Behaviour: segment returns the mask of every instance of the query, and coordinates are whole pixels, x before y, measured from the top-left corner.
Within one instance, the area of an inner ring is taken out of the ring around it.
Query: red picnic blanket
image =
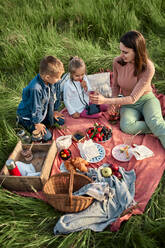
[[[104,115],[102,117],[97,120],[101,124],[112,128],[112,135],[111,139],[105,142],[99,143],[105,148],[106,154],[103,160],[97,163],[91,163],[89,167],[97,168],[104,163],[116,163],[120,166],[127,170],[134,169],[136,174],[135,195],[135,201],[139,204],[137,204],[136,208],[131,209],[128,213],[121,217],[111,225],[111,230],[118,230],[122,221],[126,220],[130,218],[132,214],[141,214],[143,213],[148,202],[155,190],[163,174],[165,167],[165,154],[164,149],[160,143],[160,141],[151,134],[143,135],[138,135],[134,138],[133,143],[140,145],[144,145],[153,151],[155,155],[152,157],[137,161],[134,156],[133,156],[129,162],[120,162],[113,158],[112,154],[112,150],[116,145],[121,144],[126,138],[132,136],[122,132],[119,127],[119,122],[115,125],[110,125]],[[53,140],[62,135],[74,134],[73,133],[79,130],[79,131],[84,132],[95,123],[97,119],[83,119],[85,118],[74,119],[69,116],[66,110],[63,111],[67,128],[66,130],[53,129]],[[52,168],[51,175],[61,172],[59,168],[62,162],[58,155],[55,160]],[[72,153],[72,157],[80,156],[79,150],[76,142],[74,140],[73,142],[69,149],[70,149]]]
[[[116,163],[122,167],[126,170],[130,170],[134,169],[136,174],[135,193],[135,201],[139,204],[134,208],[130,209],[123,214],[123,216],[118,218],[115,222],[111,224],[111,230],[115,231],[119,229],[122,221],[127,220],[134,214],[142,214],[144,211],[147,204],[159,183],[164,171],[165,167],[165,152],[159,140],[151,134],[142,135],[138,135],[134,138],[133,143],[140,145],[145,145],[154,152],[154,156],[143,160],[137,161],[134,156],[133,156],[129,162],[119,162],[113,158],[112,153],[112,148],[119,144],[122,144],[124,139],[131,136],[122,132],[119,127],[119,122],[114,125],[110,125],[104,115],[100,118],[98,120],[94,119],[86,119],[84,118],[74,119],[68,115],[67,111],[65,109],[62,111],[65,117],[65,122],[67,129],[53,129],[53,138],[55,141],[58,136],[72,134],[77,131],[85,132],[89,127],[93,126],[96,121],[100,123],[105,126],[112,127],[112,135],[111,139],[101,144],[105,149],[106,155],[104,159],[98,163],[90,164],[90,167],[97,168],[104,163]],[[57,154],[52,167],[51,175],[54,175],[56,173],[60,173],[60,166],[62,161]],[[26,196],[30,196],[38,198],[47,201],[42,193],[42,192],[33,193],[25,192],[17,192],[18,194]],[[154,93],[158,98],[161,104],[162,110],[163,115],[165,115],[165,95],[157,93],[155,89],[153,89]],[[72,157],[80,156],[79,150],[75,141],[74,140],[70,148],[72,153]],[[112,84],[112,73],[110,73],[111,79]]]

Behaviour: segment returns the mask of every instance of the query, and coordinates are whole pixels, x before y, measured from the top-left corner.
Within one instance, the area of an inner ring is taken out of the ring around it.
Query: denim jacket
[[[31,81],[23,90],[22,96],[22,100],[19,105],[17,111],[17,115],[21,117],[26,120],[30,120],[34,124],[42,122],[45,118],[48,112],[49,101],[51,104],[54,104],[54,111],[58,110],[61,101],[60,100],[61,95],[60,92],[60,82],[53,85],[49,84],[50,85],[46,85],[41,78],[39,74],[34,78]],[[51,89],[54,96],[54,99],[50,99],[51,96],[53,98],[50,93]]]

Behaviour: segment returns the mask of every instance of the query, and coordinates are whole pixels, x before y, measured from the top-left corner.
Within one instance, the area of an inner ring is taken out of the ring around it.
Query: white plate
[[[87,160],[87,162],[92,163],[96,163],[101,161],[105,156],[105,150],[103,146],[97,143],[94,144],[96,145],[99,152],[99,155],[96,157],[89,160]],[[84,159],[86,159],[84,155],[85,154],[81,154],[81,157]]]
[[[131,157],[132,159],[133,154],[131,150],[131,147],[128,148],[128,150],[129,158],[126,157],[126,153],[125,152],[121,152],[120,149],[121,148],[123,148],[127,145],[123,144],[122,144],[115,146],[112,150],[112,155],[115,159],[119,161],[124,162],[130,161]]]

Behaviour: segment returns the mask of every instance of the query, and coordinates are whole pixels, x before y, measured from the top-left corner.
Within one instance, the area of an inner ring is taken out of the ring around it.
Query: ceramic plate
[[[133,154],[131,150],[131,147],[128,148],[128,153],[129,157],[126,156],[126,152],[121,152],[120,149],[125,147],[127,145],[123,144],[122,144],[115,146],[112,150],[112,155],[115,159],[119,161],[124,162],[130,161],[131,157],[132,159]]]
[[[103,146],[97,143],[94,144],[96,145],[99,152],[99,155],[96,157],[89,160],[86,160],[90,163],[96,163],[101,161],[105,156],[105,150]],[[81,157],[85,159],[85,158],[84,154],[81,154]]]
[[[63,172],[68,172],[68,171],[65,167],[64,162],[62,162],[60,166],[60,171]]]
[[[63,172],[69,172],[66,168],[64,164],[64,162],[62,162],[60,166],[60,171]],[[77,172],[81,173],[83,173],[79,171],[81,170],[76,169]]]

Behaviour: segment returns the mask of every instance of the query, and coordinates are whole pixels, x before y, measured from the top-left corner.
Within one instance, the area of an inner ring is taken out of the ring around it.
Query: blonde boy
[[[24,127],[28,132],[32,133],[34,129],[35,129],[42,133],[44,141],[48,141],[52,138],[52,134],[50,132],[47,127],[52,126],[56,121],[60,125],[64,125],[64,120],[62,115],[58,111],[60,104],[60,85],[59,81],[61,77],[64,72],[64,67],[62,62],[58,59],[52,56],[46,56],[41,60],[39,70],[39,74],[33,79],[30,82],[23,90],[22,99],[18,107],[17,112],[18,123]]]

